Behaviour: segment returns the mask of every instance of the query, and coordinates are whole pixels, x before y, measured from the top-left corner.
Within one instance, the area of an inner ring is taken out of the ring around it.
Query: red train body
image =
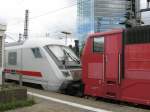
[[[83,74],[82,76],[83,82],[85,86],[84,90],[84,94],[87,95],[107,98],[136,103],[140,104],[149,105],[150,107],[150,26],[139,26],[141,27],[136,27],[131,29],[123,30],[122,29],[110,31],[111,32],[96,33],[89,36],[86,42],[83,52],[82,56]]]

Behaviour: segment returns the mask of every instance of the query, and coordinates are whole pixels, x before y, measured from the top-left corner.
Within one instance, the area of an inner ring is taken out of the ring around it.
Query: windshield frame
[[[60,60],[49,47],[52,46],[59,46],[60,48],[64,47],[66,49],[67,49],[67,51],[65,50],[65,52],[63,53],[68,52],[68,49],[71,53],[74,53],[70,55],[73,56],[77,61],[78,59],[79,63],[73,59],[70,60],[72,61],[66,60],[65,59],[66,65],[67,66],[81,66],[80,60],[73,51],[73,50],[68,47],[68,46],[53,44],[49,44],[51,45],[46,45],[45,48],[46,48],[48,52],[51,52],[49,54],[59,66],[63,66],[63,65],[62,61],[64,60]],[[68,57],[70,58],[72,57],[69,57],[69,54]],[[62,51],[63,50],[65,49],[62,49]],[[67,54],[63,54],[65,55]]]

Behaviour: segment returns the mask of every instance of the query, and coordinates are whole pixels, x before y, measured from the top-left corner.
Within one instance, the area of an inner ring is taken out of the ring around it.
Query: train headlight
[[[66,77],[69,77],[70,75],[68,71],[63,71],[63,75]]]

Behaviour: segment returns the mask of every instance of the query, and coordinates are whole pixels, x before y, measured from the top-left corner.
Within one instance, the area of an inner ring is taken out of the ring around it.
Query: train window
[[[104,37],[95,37],[93,41],[93,52],[104,52]]]
[[[61,61],[64,60],[65,56],[65,55],[62,49],[62,46],[58,46],[52,45],[53,46],[48,46],[48,47],[57,58],[57,59]]]
[[[32,48],[32,52],[33,52],[35,58],[42,58],[42,56],[39,48]]]
[[[11,65],[17,65],[17,52],[9,52],[8,55],[8,64]]]

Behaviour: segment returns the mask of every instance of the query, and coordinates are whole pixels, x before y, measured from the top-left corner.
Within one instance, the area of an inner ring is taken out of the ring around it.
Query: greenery
[[[0,91],[6,90],[10,90],[20,88],[20,86],[13,84],[6,84],[4,85],[0,85]],[[23,87],[22,86],[22,88],[23,88]]]
[[[7,110],[10,110],[22,107],[31,106],[34,104],[35,104],[35,102],[33,98],[32,99],[28,99],[24,101],[13,101],[8,103],[4,103],[0,104],[0,112],[3,112]]]

